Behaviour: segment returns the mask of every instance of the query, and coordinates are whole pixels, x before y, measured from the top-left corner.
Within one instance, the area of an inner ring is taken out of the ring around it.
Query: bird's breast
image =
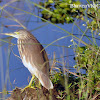
[[[27,62],[25,56],[24,56],[22,60],[22,61],[24,65],[30,72],[32,74],[36,75],[37,74],[36,71],[37,73],[37,68],[34,66],[36,65],[34,65],[29,62]]]

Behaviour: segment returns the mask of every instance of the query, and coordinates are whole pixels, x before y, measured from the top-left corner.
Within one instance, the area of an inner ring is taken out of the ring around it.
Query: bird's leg
[[[38,85],[35,86],[40,89],[41,89],[41,84],[39,80]]]
[[[41,90],[41,84],[39,80],[39,87]]]
[[[35,75],[32,75],[32,77],[30,81],[28,86],[26,86],[23,90],[22,88],[22,92],[27,88],[31,88],[35,89],[35,87],[31,86],[34,78],[35,78]]]
[[[33,81],[33,80],[35,77],[35,75],[32,75],[32,77],[29,83],[28,87],[33,87],[31,86]]]

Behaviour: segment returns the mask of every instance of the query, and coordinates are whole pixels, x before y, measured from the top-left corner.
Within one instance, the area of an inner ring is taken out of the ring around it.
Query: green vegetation
[[[47,20],[49,20],[53,23],[57,23],[55,24],[59,23],[63,23],[61,24],[68,23],[72,23],[76,17],[78,18],[82,18],[83,16],[83,11],[85,10],[78,8],[73,8],[69,7],[72,5],[70,4],[80,5],[81,4],[80,1],[65,0],[53,0],[55,1],[51,0],[48,0],[48,2],[40,2],[40,5],[46,8],[46,9],[51,11],[52,13],[52,14],[45,10],[43,10],[41,11],[42,17],[43,18]]]
[[[89,8],[88,7],[84,9],[82,8],[70,8],[70,4],[81,5],[83,4],[79,1],[67,0],[48,0],[48,2],[40,2],[40,5],[52,12],[52,14],[45,10],[41,9],[42,18],[43,18],[57,24],[58,23],[64,24],[65,23],[72,23],[77,19],[79,19],[86,23],[83,25],[86,26],[86,31],[83,32],[80,28],[79,26],[79,28],[83,33],[81,40],[77,40],[80,42],[78,44],[73,37],[72,42],[74,46],[73,48],[74,48],[75,55],[74,60],[76,61],[76,65],[73,67],[77,70],[76,74],[71,72],[67,70],[66,75],[65,75],[63,71],[56,72],[54,75],[53,79],[53,83],[57,84],[61,84],[59,86],[63,87],[59,89],[58,90],[60,94],[57,98],[62,99],[62,98],[68,100],[88,100],[92,98],[94,99],[98,99],[100,96],[99,97],[100,89],[100,48],[98,44],[96,43],[97,41],[95,37],[99,37],[100,18],[100,11],[98,4],[99,3],[95,1],[94,4],[95,6],[97,5],[98,7],[94,7],[93,9],[93,6]],[[82,41],[82,39],[84,36],[88,39],[90,43],[86,43],[85,46],[79,46]],[[90,30],[91,32],[91,36],[88,36],[87,34],[87,30]],[[83,75],[80,70],[84,70],[85,72]],[[91,4],[88,0],[88,5],[92,5]],[[67,84],[65,81],[65,80],[65,76],[67,80]],[[92,36],[92,40],[91,42],[91,38]],[[60,69],[63,69],[63,65],[62,68]],[[65,84],[63,83],[65,82]]]

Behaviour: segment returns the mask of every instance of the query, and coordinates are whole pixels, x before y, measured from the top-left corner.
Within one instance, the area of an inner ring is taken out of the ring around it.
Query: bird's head
[[[11,36],[19,39],[23,39],[27,38],[30,33],[30,32],[24,29],[21,29],[13,33],[3,33],[3,35]]]

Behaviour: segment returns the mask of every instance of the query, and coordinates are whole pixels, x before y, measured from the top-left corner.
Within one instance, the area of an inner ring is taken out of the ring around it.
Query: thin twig
[[[100,93],[98,94],[91,99],[92,100],[96,100],[97,97],[100,96]]]
[[[92,81],[88,79],[78,75],[76,73],[72,72],[67,69],[65,69],[65,71],[75,76],[79,77],[88,81]]]

